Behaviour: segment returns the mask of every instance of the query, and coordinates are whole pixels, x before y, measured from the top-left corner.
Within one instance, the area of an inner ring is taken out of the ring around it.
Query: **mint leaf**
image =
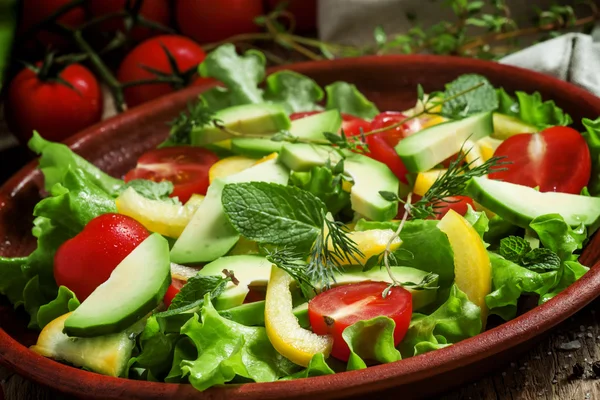
[[[496,112],[515,117],[542,130],[548,127],[559,125],[566,126],[572,123],[571,117],[567,114],[552,101],[543,102],[540,93],[537,92],[530,94],[520,91],[515,92],[516,98],[508,94],[501,88],[497,90],[498,102],[498,106]]]
[[[190,278],[177,295],[173,299],[169,307],[169,311],[180,310],[183,308],[191,309],[197,306],[199,301],[203,301],[204,297],[207,293],[210,293],[212,298],[218,297],[219,294],[224,290],[226,285],[231,279],[226,277],[218,276],[213,276],[197,275]],[[165,317],[164,313],[160,313],[159,315]]]
[[[520,237],[516,236],[509,236],[500,240],[500,246],[498,252],[501,256],[508,260],[521,265],[523,259],[531,250],[530,244],[524,239]]]
[[[266,59],[262,52],[254,50],[248,50],[241,56],[237,54],[234,44],[224,44],[211,52],[199,66],[199,74],[203,77],[210,77],[218,80],[225,84],[229,100],[229,105],[234,105],[260,103],[264,101],[262,95],[262,90],[258,88],[258,84],[264,79]]]
[[[180,202],[176,199],[168,197],[173,191],[173,184],[169,181],[163,181],[159,182],[143,179],[136,179],[127,183],[123,188],[124,190],[131,187],[141,195],[149,199],[154,200],[164,201],[176,204]]]
[[[536,248],[531,251],[524,256],[522,260],[523,266],[533,271],[543,272],[560,269],[561,261],[557,254],[551,250],[547,248]]]
[[[325,89],[327,96],[326,109],[338,109],[341,113],[345,113],[366,119],[373,119],[379,112],[376,106],[371,102],[359,91],[355,85],[339,81],[329,85]]]
[[[232,225],[241,235],[250,240],[263,244],[300,246],[305,245],[310,246],[315,240],[323,228],[326,206],[319,198],[304,190],[294,187],[262,182],[250,182],[224,185],[222,195],[222,202],[224,211]]]
[[[444,97],[448,98],[483,83],[483,86],[477,88],[453,99],[445,102],[442,107],[442,115],[452,119],[460,119],[481,112],[492,111],[498,108],[498,100],[495,89],[485,77],[477,74],[463,74],[455,80],[446,85],[446,89]]]
[[[284,107],[288,113],[311,111],[320,109],[317,103],[323,99],[324,93],[320,86],[312,79],[301,74],[291,71],[281,71],[270,75],[266,80],[265,97],[266,100],[277,103]]]
[[[596,196],[600,195],[600,116],[595,120],[585,118],[581,121],[586,130],[582,135],[586,141],[591,155],[592,168],[590,180],[588,184],[588,191],[592,196]]]

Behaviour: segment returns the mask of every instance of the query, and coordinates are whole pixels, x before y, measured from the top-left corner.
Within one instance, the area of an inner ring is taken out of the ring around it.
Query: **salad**
[[[283,70],[265,77],[265,57],[253,49],[239,56],[232,45],[223,45],[208,55],[199,68],[199,74],[219,80],[223,85],[208,90],[173,122],[168,140],[139,158],[136,167],[120,179],[109,176],[62,144],[48,141],[35,133],[28,146],[39,155],[47,195],[33,209],[37,249],[28,256],[0,259],[0,293],[30,314],[29,328],[41,331],[33,352],[100,374],[133,379],[192,384],[198,391],[226,383],[266,382],[324,375],[396,361],[439,349],[476,335],[497,322],[514,318],[524,297],[534,297],[543,304],[589,271],[576,260],[600,221],[600,120],[583,119],[584,133],[570,127],[573,120],[551,101],[543,101],[538,93],[508,93],[479,75],[466,74],[447,84],[443,91],[427,93],[417,84],[414,108],[382,112],[350,83],[336,82],[323,88],[305,75]]]

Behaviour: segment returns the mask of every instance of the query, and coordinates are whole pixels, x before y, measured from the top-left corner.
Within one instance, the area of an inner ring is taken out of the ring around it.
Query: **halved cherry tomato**
[[[382,282],[362,282],[358,283],[340,286],[321,293],[310,301],[308,307],[309,318],[313,331],[320,335],[331,334],[333,338],[332,356],[346,362],[350,356],[350,351],[342,336],[344,329],[358,321],[371,319],[380,316],[386,316],[395,321],[396,325],[394,332],[394,340],[395,346],[402,340],[408,329],[412,313],[412,296],[406,289],[399,287],[393,287],[384,299],[382,293],[389,284]]]
[[[164,297],[163,301],[165,305],[167,308],[171,305],[172,301],[179,292],[180,290],[180,286],[179,288],[174,285],[176,284],[171,284],[167,290]]]
[[[431,217],[430,219],[437,219],[439,220],[445,216],[447,212],[451,209],[453,210],[462,216],[464,216],[468,210],[468,204],[473,208],[475,208],[473,200],[467,196],[454,196],[452,197],[448,197],[444,199],[445,201],[438,202],[436,207],[434,210],[436,213],[435,217]],[[412,195],[411,202],[414,203],[420,200],[422,197],[413,193]],[[398,214],[396,218],[402,218],[405,209],[401,209]]]
[[[170,197],[178,197],[183,204],[194,194],[205,194],[209,184],[208,171],[213,164],[218,161],[218,156],[210,151],[202,148],[181,146],[179,147],[168,147],[149,151],[139,158],[136,168],[130,171],[125,175],[124,180],[128,182],[134,179],[146,179],[158,182],[167,180],[172,182],[175,187]]]
[[[129,217],[119,214],[110,213],[101,215],[91,220],[78,235],[68,240],[59,247],[55,255],[53,271],[56,283],[66,287],[75,293],[79,301],[85,300],[97,287],[108,279],[112,272],[123,259],[145,239],[149,236],[149,232],[140,223]]]
[[[489,174],[489,178],[531,187],[539,187],[540,192],[550,192],[550,191],[579,194],[583,187],[587,185],[590,178],[591,168],[591,160],[589,150],[585,140],[578,131],[568,127],[557,126],[546,129],[540,133],[515,135],[504,141],[495,151],[494,156],[507,156],[506,161],[513,163],[506,166],[506,170]]]

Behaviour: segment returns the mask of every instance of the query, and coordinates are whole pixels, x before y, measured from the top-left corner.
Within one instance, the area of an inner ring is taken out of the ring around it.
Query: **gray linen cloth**
[[[406,17],[406,12],[415,14],[424,27],[444,19],[451,20],[452,15],[448,8],[442,6],[440,1],[434,2],[430,0],[319,0],[318,18],[319,34],[322,40],[347,44],[361,45],[373,43],[373,31],[376,26],[382,26],[387,33],[400,33],[408,30],[411,24]],[[500,60],[500,62],[533,70],[571,82],[595,94],[600,97],[600,26],[590,35],[568,33],[548,41],[533,45]],[[547,0],[528,1],[518,0],[507,0],[509,5],[519,24],[527,24],[533,15],[534,4],[544,8],[551,3]]]

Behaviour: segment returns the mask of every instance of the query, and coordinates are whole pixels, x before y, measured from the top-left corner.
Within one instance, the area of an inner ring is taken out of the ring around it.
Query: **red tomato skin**
[[[123,60],[118,70],[117,75],[118,80],[123,83],[140,80],[157,78],[152,72],[145,70],[142,66],[149,67],[168,74],[173,72],[169,63],[167,55],[162,46],[168,49],[175,59],[180,73],[196,67],[203,61],[206,55],[200,46],[189,38],[177,35],[162,35],[154,37],[143,42],[133,49]],[[124,94],[127,104],[132,107],[173,92],[178,89],[169,84],[157,84],[153,83],[124,88]]]
[[[165,305],[167,308],[171,305],[172,301],[175,297],[180,291],[180,288],[178,288],[173,284],[171,284],[167,290],[164,297],[163,301]]]
[[[440,207],[435,209],[436,213],[436,219],[440,220],[446,215],[449,210],[453,210],[462,216],[466,214],[468,210],[468,204],[474,209],[474,204],[473,200],[469,197],[465,196],[455,196],[451,197],[445,198],[446,201],[438,203]]]
[[[567,127],[558,126],[546,129],[540,133],[515,135],[504,141],[495,151],[494,156],[505,156],[507,161],[513,163],[505,166],[506,170],[489,174],[490,179],[497,179],[516,184],[532,187],[539,187],[540,192],[559,192],[575,194],[579,194],[584,186],[588,184],[591,172],[591,159],[588,147],[585,140],[579,132],[574,129]]]
[[[134,179],[147,179],[159,182],[169,180],[175,185],[171,197],[178,197],[182,203],[186,203],[193,194],[205,194],[209,184],[208,172],[211,166],[219,160],[217,155],[206,149],[187,146],[175,146],[150,151],[142,155],[138,160],[137,166],[123,177],[126,183]]]
[[[301,33],[311,33],[317,31],[317,0],[289,0],[285,10],[289,11],[294,17],[296,26],[295,31]],[[287,0],[268,0],[269,11],[273,11],[277,6],[280,3]]]
[[[263,4],[262,0],[220,0],[216,2],[205,0],[177,0],[175,7],[175,18],[180,29],[183,34],[192,38],[200,43],[207,43],[221,41],[237,34],[260,32],[260,27],[253,22],[255,18],[264,14]]]
[[[367,320],[382,315],[387,316],[394,320],[396,326],[394,332],[394,342],[397,346],[405,335],[408,329],[412,313],[412,296],[406,289],[399,287],[392,288],[386,298],[382,298],[382,293],[389,285],[384,282],[361,282],[341,286],[328,290],[318,295],[309,302],[308,309],[309,320],[313,331],[317,334],[322,335],[328,334],[333,336],[333,345],[331,355],[339,360],[347,361],[351,351],[342,336],[343,331],[349,326],[361,320]],[[369,303],[361,308],[359,312],[336,318],[331,317],[348,305],[369,298],[373,297]],[[326,321],[326,316],[333,320],[330,326]]]
[[[140,15],[150,21],[156,22],[164,26],[168,26],[170,21],[171,15],[169,4],[167,0],[145,0],[142,4],[140,11]],[[91,14],[94,18],[105,15],[116,13],[124,9],[128,0],[91,0],[89,3],[89,9]],[[159,31],[137,25],[131,30],[131,37],[134,41],[139,42],[155,35],[159,34]],[[97,25],[98,29],[104,32],[111,31],[124,31],[123,18],[113,18]]]
[[[71,64],[58,75],[73,86],[76,90],[58,82],[40,81],[34,72],[26,68],[19,72],[15,78],[11,81],[8,90],[8,101],[4,104],[7,108],[6,117],[11,129],[24,144],[32,135],[32,131],[36,130],[45,138],[54,141],[60,141],[101,120],[103,106],[102,93],[97,80],[88,69],[78,64]]]
[[[57,285],[66,287],[75,293],[79,301],[83,301],[101,284],[107,280],[112,272],[123,259],[144,240],[149,236],[149,232],[138,222],[127,216],[110,213],[98,216],[89,222],[79,234],[63,243],[56,252],[54,259],[54,277]]]
[[[71,2],[71,0],[22,0],[22,17],[17,31],[19,35],[23,34],[29,30],[32,26],[42,21],[63,6]],[[44,47],[50,46],[55,49],[65,50],[70,46],[70,42],[65,36],[47,31],[43,30],[36,34],[36,39],[38,39]],[[57,21],[69,27],[74,28],[82,24],[85,20],[85,14],[84,9],[80,6],[72,9],[68,12],[62,15]]]

